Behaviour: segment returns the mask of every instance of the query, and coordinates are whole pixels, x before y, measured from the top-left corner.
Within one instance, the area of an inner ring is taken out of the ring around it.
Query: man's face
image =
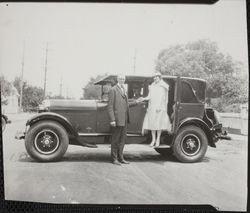
[[[125,76],[119,75],[121,76],[117,76],[117,80],[120,85],[123,85],[125,81]]]

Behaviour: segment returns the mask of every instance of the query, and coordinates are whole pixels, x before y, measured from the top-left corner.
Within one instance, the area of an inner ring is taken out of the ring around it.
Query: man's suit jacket
[[[115,121],[117,126],[125,126],[126,120],[129,124],[129,106],[136,105],[136,103],[134,102],[129,104],[128,102],[128,98],[126,94],[124,94],[120,87],[117,84],[111,88],[109,93],[109,97],[108,106],[107,108],[110,121],[110,122]]]

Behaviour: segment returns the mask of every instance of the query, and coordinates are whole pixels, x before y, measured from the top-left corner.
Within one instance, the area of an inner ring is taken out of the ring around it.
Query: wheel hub
[[[181,142],[181,147],[182,151],[185,155],[192,156],[196,155],[199,151],[201,147],[201,142],[199,138],[200,137],[198,137],[194,134],[189,134],[185,136],[184,136]]]
[[[47,154],[45,155],[51,154],[56,151],[59,146],[59,138],[57,134],[53,131],[50,129],[44,129],[36,135],[35,139],[34,144],[38,152],[39,152],[42,154]]]
[[[52,136],[47,135],[43,136],[43,137],[41,141],[41,142],[43,145],[43,147],[47,147],[45,146],[50,147],[50,145],[54,142],[51,137]]]
[[[187,148],[191,150],[192,150],[196,147],[195,142],[193,139],[188,139],[186,143],[187,144]]]

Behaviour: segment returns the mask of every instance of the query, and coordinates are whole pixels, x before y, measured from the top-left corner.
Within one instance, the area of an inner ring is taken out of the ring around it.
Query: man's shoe
[[[125,164],[129,164],[129,162],[123,159],[124,160],[120,160],[120,163]]]
[[[115,160],[111,162],[116,165],[120,165],[121,167],[121,163],[117,160]]]

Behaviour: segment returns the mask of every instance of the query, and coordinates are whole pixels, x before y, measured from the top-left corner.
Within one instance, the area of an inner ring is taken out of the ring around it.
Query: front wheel
[[[180,129],[175,139],[173,146],[173,153],[177,159],[181,161],[181,162],[190,163],[197,162],[201,160],[204,156],[207,150],[208,145],[208,141],[206,135],[202,129],[196,126],[190,125],[191,126],[186,126]]]
[[[55,161],[59,160],[64,154],[66,152],[69,142],[69,140],[68,135],[66,131],[59,123],[52,121],[43,121],[37,123],[30,127],[29,131],[27,133],[25,139],[25,146],[28,153],[33,159],[44,162]]]

